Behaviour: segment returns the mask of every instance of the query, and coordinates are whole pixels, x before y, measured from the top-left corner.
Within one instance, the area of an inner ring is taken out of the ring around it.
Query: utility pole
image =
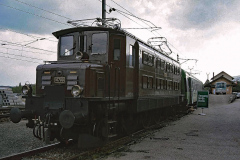
[[[207,80],[209,80],[209,74],[211,73],[206,73],[207,75]]]
[[[102,0],[102,25],[104,26],[105,25],[106,13],[106,0]]]

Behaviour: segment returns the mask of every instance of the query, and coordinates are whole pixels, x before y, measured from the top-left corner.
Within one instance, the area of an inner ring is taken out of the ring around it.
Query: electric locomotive
[[[133,132],[138,126],[147,127],[151,124],[153,120],[157,122],[174,111],[180,110],[186,106],[186,102],[185,91],[181,90],[181,71],[179,62],[171,58],[161,50],[155,48],[116,26],[107,27],[106,25],[101,25],[97,27],[90,26],[86,27],[76,27],[62,30],[52,33],[59,40],[58,45],[57,61],[48,61],[36,67],[36,95],[32,95],[32,89],[30,85],[23,86],[22,90],[25,95],[26,100],[25,111],[21,112],[18,108],[12,108],[10,117],[13,123],[17,123],[23,118],[28,119],[27,127],[32,128],[35,136],[48,142],[56,138],[61,141],[72,139],[78,140],[80,147],[90,143],[103,142],[116,137],[119,135]]]

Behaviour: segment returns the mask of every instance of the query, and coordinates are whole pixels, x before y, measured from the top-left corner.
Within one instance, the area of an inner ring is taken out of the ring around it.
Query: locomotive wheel
[[[137,116],[129,114],[125,114],[127,115],[122,116],[122,121],[121,119],[122,125],[122,126],[126,134],[128,135],[134,132],[134,130],[135,132],[138,126],[138,120]]]
[[[146,112],[142,114],[141,117],[141,123],[143,128],[145,128],[145,129],[150,127],[152,120],[151,116],[150,116],[149,112]]]

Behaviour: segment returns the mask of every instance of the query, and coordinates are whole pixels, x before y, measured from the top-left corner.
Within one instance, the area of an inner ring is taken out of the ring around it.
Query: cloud
[[[42,64],[44,60],[56,60],[56,55],[57,43],[55,42],[44,40],[40,41],[36,41],[32,38],[25,35],[9,31],[0,31],[0,69],[1,76],[0,81],[0,85],[16,85],[20,82],[24,83],[28,80],[31,84],[36,82],[36,69],[37,65]],[[43,35],[35,34],[32,36],[43,37],[51,37],[51,35]],[[32,49],[33,47],[51,51],[53,52],[47,52],[42,50]],[[32,43],[26,46],[24,46],[29,43]],[[28,46],[32,48],[28,48]]]
[[[187,0],[185,1],[180,1],[176,3],[172,7],[171,9],[172,11],[168,18],[168,20],[171,25],[171,27],[178,28],[182,30],[186,30],[194,28],[195,29],[203,30],[208,29],[212,27],[222,21],[225,21],[236,20],[237,12],[238,11],[239,13],[239,1],[231,0],[218,0],[214,1],[204,0],[199,1],[193,0]]]

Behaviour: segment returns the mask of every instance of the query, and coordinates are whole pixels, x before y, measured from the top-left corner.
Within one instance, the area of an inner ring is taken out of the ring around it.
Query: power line
[[[68,20],[72,20],[69,18],[56,13],[43,9],[30,4],[25,2],[23,2],[19,0],[14,0],[20,3],[24,4],[37,9],[41,10],[54,15],[64,18]]]
[[[8,29],[1,27],[0,28],[1,29],[6,30],[16,33],[24,35],[34,39],[44,38],[45,37],[34,36],[36,35],[26,34],[18,31],[10,30],[12,29]],[[53,37],[49,37],[44,39],[46,39],[46,40],[54,42],[58,42],[59,41],[49,39],[51,38],[55,38]]]
[[[11,59],[23,61],[34,63],[40,64],[40,63],[28,60],[19,59],[10,57],[0,56],[1,57]]]
[[[28,52],[40,54],[52,55],[53,54],[42,53],[38,52],[30,51],[23,50],[10,48],[4,47],[1,46],[1,48],[12,50],[15,50],[24,52]]]
[[[0,52],[2,54],[11,55],[20,57],[29,58],[34,60],[38,60],[45,61],[43,59],[35,58],[26,56],[13,54],[4,52]]]
[[[36,16],[41,18],[46,19],[50,21],[56,22],[57,23],[66,25],[70,26],[72,25],[68,25],[70,24],[60,22],[46,17],[33,13],[26,11],[13,7],[0,3],[0,5],[10,8],[16,10],[29,14]]]
[[[34,47],[27,46],[17,43],[10,42],[1,40],[0,41],[5,42],[1,44],[4,45],[14,45],[12,46],[16,45],[14,46],[20,46],[26,48],[34,49],[43,51],[48,52],[54,53],[56,52],[47,50]],[[5,44],[6,43],[8,44]]]
[[[4,52],[0,52],[2,54],[6,55],[10,55],[19,57],[28,58],[33,60],[44,61],[43,59],[35,58],[21,55],[13,54]],[[9,56],[9,58],[10,58],[10,57]]]

